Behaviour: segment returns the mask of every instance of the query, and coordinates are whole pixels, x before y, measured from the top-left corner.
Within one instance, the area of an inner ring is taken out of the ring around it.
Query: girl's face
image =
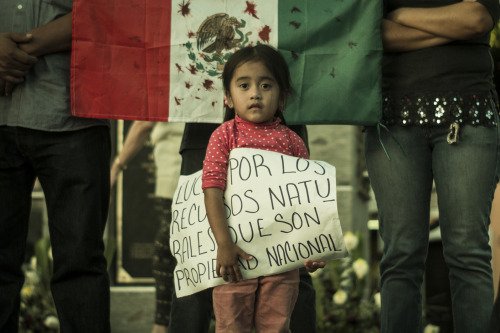
[[[262,62],[245,62],[238,66],[234,72],[230,84],[230,90],[227,94],[227,100],[229,108],[234,108],[236,114],[242,119],[254,123],[263,123],[272,121],[275,113],[281,101],[279,99],[279,87],[274,77]]]

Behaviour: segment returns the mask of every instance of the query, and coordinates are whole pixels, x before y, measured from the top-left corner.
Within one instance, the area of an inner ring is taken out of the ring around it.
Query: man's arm
[[[19,49],[33,56],[41,56],[47,54],[71,50],[72,34],[72,13],[69,13],[45,25],[36,28],[28,32],[33,36],[31,42],[19,44]]]
[[[32,36],[28,34],[14,33],[0,33],[0,80],[5,82],[18,83],[22,82],[24,77],[31,67],[37,60],[37,58],[18,48],[18,43],[26,43],[32,41]]]
[[[12,90],[14,85],[23,81],[24,77],[32,66],[37,60],[37,56],[69,50],[71,49],[72,35],[72,12],[65,15],[47,24],[33,29],[26,34],[12,33],[6,33],[0,34],[0,95],[8,96]]]

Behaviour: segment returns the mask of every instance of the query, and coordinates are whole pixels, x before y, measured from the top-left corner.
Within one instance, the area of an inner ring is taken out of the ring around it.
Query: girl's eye
[[[271,84],[265,83],[260,86],[264,89],[270,89],[271,88]]]
[[[240,84],[240,87],[244,89],[248,88],[248,84],[246,83],[242,83],[244,84]]]

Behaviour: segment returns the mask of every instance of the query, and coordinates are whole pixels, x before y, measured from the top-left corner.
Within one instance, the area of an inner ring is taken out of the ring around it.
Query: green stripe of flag
[[[288,101],[286,111],[286,118],[289,123],[328,124],[348,124],[373,125],[379,121],[381,114],[381,77],[380,62],[382,51],[380,24],[382,16],[382,2],[374,0],[339,1],[323,0],[289,0],[279,2],[278,37],[278,48],[286,58],[289,64],[293,83],[296,93]]]

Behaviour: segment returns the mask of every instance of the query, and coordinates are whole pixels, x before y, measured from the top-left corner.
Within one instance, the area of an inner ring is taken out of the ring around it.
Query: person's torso
[[[17,126],[40,130],[55,131],[75,130],[97,125],[108,125],[108,121],[100,119],[77,118],[71,115],[70,102],[70,51],[41,55],[26,76],[24,82],[16,85],[10,97],[0,96],[0,125]],[[73,0],[2,0],[2,9],[0,13],[0,33],[10,32],[25,33],[30,30],[48,23],[72,11]]]

